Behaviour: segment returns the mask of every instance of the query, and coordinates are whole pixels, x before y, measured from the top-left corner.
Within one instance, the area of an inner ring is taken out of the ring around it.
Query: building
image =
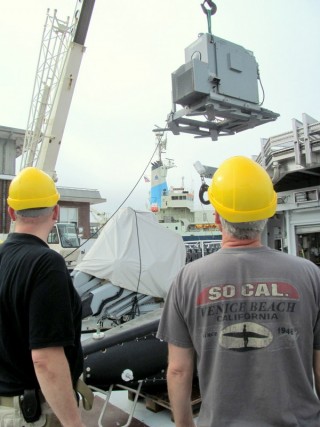
[[[261,152],[255,161],[262,165],[272,178],[278,198],[278,202],[276,215],[268,221],[267,236],[267,244],[276,249],[309,259],[320,267],[320,122],[304,113],[301,121],[292,119],[292,129],[288,131],[261,141]]]
[[[22,152],[25,130],[10,127],[0,126],[0,234],[8,234],[10,227],[10,218],[7,212],[7,201],[9,185],[16,174],[15,166],[16,162],[16,158],[20,156]],[[59,203],[60,207],[60,216],[59,221],[64,222],[72,222],[77,225],[83,239],[90,238],[90,206],[107,201],[102,197],[97,189],[84,189],[63,187],[57,186],[58,190],[61,196]]]

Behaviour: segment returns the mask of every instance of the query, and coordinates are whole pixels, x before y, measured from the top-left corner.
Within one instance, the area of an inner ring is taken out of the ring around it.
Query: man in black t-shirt
[[[81,332],[81,302],[74,288],[64,260],[61,255],[49,248],[46,242],[48,235],[59,215],[58,201],[60,196],[52,179],[42,171],[32,166],[21,171],[12,182],[9,189],[8,210],[11,218],[15,223],[15,230],[0,247],[0,426],[4,419],[12,418],[12,426],[25,425],[24,419],[33,423],[31,412],[35,412],[33,419],[41,418],[40,425],[79,427],[83,426],[74,390],[83,368],[83,358],[80,338]],[[36,403],[39,398],[42,414],[36,412]]]

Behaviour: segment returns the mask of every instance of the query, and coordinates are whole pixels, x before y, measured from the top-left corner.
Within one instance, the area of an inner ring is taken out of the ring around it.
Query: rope
[[[212,35],[211,24],[211,11],[209,10],[207,10],[207,17],[208,29],[208,33]]]
[[[139,273],[137,287],[136,292],[138,293],[140,283],[142,268],[141,251],[140,241],[139,237],[139,233],[138,220],[137,213],[134,209],[136,225],[137,241],[138,245],[139,261]]]

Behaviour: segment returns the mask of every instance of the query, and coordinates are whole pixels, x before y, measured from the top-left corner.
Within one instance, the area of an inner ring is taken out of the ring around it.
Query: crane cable
[[[98,234],[103,227],[111,220],[124,204],[128,199],[136,188],[139,183],[143,177],[153,158],[158,149],[158,148],[161,143],[164,133],[163,133],[159,139],[153,152],[146,166],[139,177],[135,184],[128,194],[122,202],[118,207],[112,214],[106,223],[102,225],[86,240],[80,246],[76,248],[71,252],[64,256],[64,259],[66,259],[71,255],[78,250],[90,240],[97,234]]]

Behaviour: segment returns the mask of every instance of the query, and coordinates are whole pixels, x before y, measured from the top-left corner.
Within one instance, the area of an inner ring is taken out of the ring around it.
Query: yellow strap
[[[83,406],[85,410],[91,410],[93,405],[94,395],[91,389],[85,384],[83,380],[79,378],[76,385],[76,392],[77,392],[81,395],[82,401]]]

